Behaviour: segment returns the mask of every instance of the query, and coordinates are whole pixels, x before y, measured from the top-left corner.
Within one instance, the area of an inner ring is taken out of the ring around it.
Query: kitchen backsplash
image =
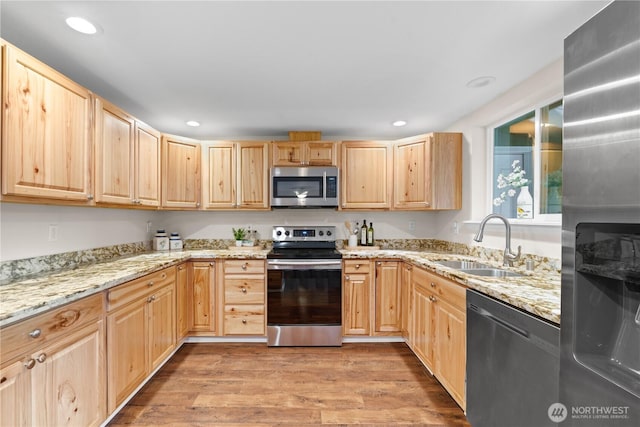
[[[53,271],[71,269],[81,265],[92,264],[124,256],[139,254],[151,250],[151,242],[138,242],[70,252],[46,256],[7,261],[0,263],[0,286],[30,275],[42,274]],[[434,239],[378,239],[375,244],[382,249],[441,252],[461,254],[502,263],[503,251],[479,246],[470,246],[463,244]],[[558,271],[561,260],[523,253],[522,259],[513,263],[515,267],[524,268],[526,259],[533,260],[535,271]],[[225,249],[236,244],[233,240],[225,239],[185,239],[184,244],[184,249]],[[271,240],[257,240],[257,245],[263,248],[270,248]],[[338,240],[336,246],[340,249],[346,246],[346,240]]]

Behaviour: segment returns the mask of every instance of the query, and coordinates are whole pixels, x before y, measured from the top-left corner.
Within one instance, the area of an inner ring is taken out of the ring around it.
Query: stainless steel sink
[[[489,265],[485,264],[479,262],[466,260],[444,260],[442,261],[434,261],[434,262],[443,266],[452,268],[460,270],[473,269],[478,269],[493,268]]]
[[[461,268],[460,271],[471,275],[502,278],[503,277],[520,277],[524,275],[514,272],[500,269],[496,268],[471,268],[465,269]]]

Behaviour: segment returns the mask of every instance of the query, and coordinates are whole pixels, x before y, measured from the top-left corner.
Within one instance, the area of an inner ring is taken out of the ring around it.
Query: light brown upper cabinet
[[[91,128],[92,104],[90,92],[86,89],[32,57],[7,43],[3,50],[3,90],[2,157],[2,195],[64,200],[68,201],[90,203],[93,198],[91,183]]]
[[[398,140],[394,145],[394,171],[393,208],[401,210],[433,210],[460,209],[462,201],[461,191],[462,183],[462,135],[458,133],[432,133]]]
[[[167,208],[190,209],[196,209],[200,207],[201,196],[200,191],[201,179],[200,175],[201,167],[200,155],[201,149],[200,143],[194,140],[170,135],[162,135],[162,207]]]
[[[392,144],[384,141],[342,141],[341,146],[341,209],[387,209],[391,207],[391,183],[393,162],[392,161]]]
[[[94,152],[96,197],[97,203],[154,207],[160,206],[160,133],[143,123],[138,121],[117,107],[100,98],[95,99],[95,148]]]
[[[269,141],[251,141],[229,142],[220,141],[205,144],[205,157],[203,167],[203,205],[205,209],[253,209],[260,210],[269,209]]]
[[[272,154],[273,166],[314,166],[337,165],[337,143],[329,141],[274,141],[272,144]]]

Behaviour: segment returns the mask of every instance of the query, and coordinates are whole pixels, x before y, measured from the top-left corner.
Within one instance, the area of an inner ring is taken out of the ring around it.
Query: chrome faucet
[[[506,242],[504,251],[503,262],[503,266],[513,266],[513,262],[520,259],[521,253],[521,246],[518,246],[518,250],[517,255],[512,253],[511,248],[511,227],[509,221],[504,216],[494,213],[486,216],[480,223],[478,233],[474,236],[473,240],[477,242],[481,242],[483,238],[484,229],[486,224],[490,219],[495,218],[502,220],[504,222],[506,229]]]

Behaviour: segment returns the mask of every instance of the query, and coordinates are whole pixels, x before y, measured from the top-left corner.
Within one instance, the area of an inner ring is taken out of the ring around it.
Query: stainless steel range
[[[342,255],[335,248],[335,226],[275,226],[272,233],[273,241],[273,248],[267,256],[268,287],[267,332],[269,346],[342,346]]]

